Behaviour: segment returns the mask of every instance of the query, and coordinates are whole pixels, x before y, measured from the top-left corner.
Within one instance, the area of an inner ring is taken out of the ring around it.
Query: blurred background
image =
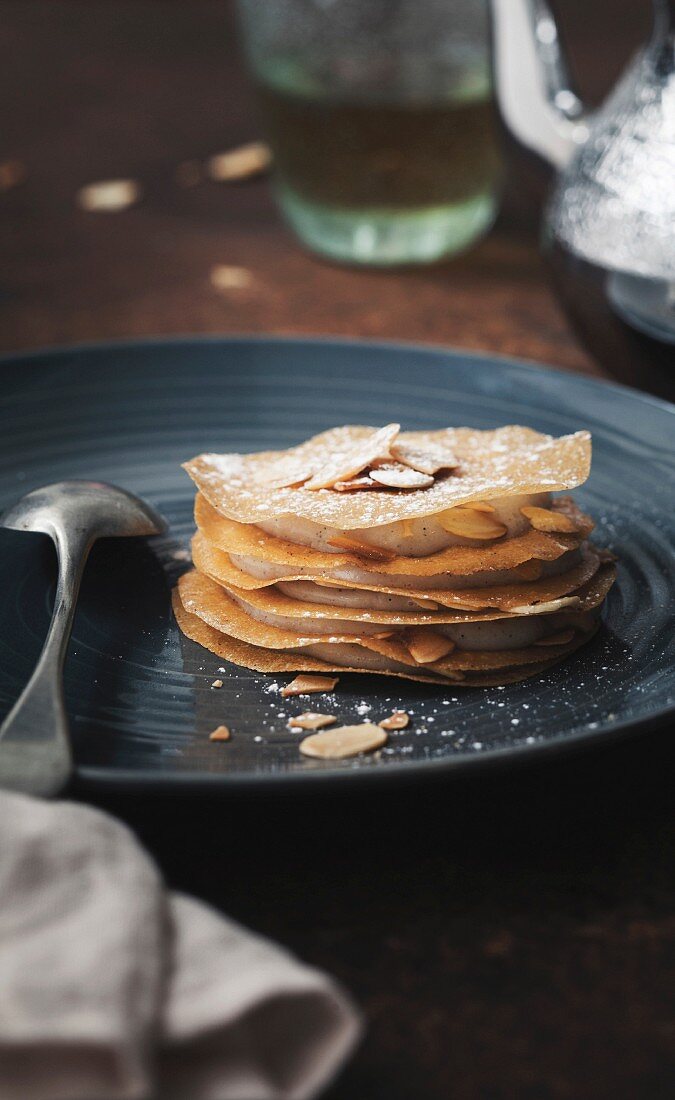
[[[0,162],[19,162],[21,179],[0,192],[0,347],[3,351],[64,342],[191,332],[325,333],[446,343],[539,359],[590,373],[604,373],[573,334],[548,285],[537,250],[537,229],[550,173],[533,158],[507,144],[504,198],[496,226],[474,248],[449,262],[396,272],[338,267],[315,258],[301,248],[279,216],[265,175],[227,184],[201,175],[204,160],[262,136],[255,101],[237,40],[235,6],[227,0],[3,0],[0,30]],[[565,0],[556,6],[582,93],[597,104],[648,32],[651,15],[649,0],[613,0],[609,19],[607,3]],[[142,200],[114,216],[83,211],[75,201],[79,189],[95,180],[137,180]]]

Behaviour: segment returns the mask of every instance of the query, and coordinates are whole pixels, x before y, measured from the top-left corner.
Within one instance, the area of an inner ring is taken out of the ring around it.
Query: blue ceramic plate
[[[623,388],[496,358],[427,348],[316,340],[189,340],[76,348],[6,359],[2,364],[2,431],[0,435],[0,507],[42,483],[74,477],[108,480],[147,497],[170,520],[170,536],[152,543],[111,541],[96,547],[86,577],[67,663],[66,684],[80,782],[90,786],[135,784],[149,787],[240,786],[421,776],[636,733],[673,717],[675,634],[675,407]],[[576,497],[598,520],[597,540],[620,554],[619,582],[608,599],[603,630],[589,646],[547,674],[504,689],[456,690],[379,677],[344,675],[333,697],[320,703],[346,721],[377,720],[396,708],[406,709],[414,719],[379,756],[331,763],[303,759],[285,720],[307,704],[280,698],[277,679],[227,665],[181,636],[171,618],[168,592],[185,563],[194,489],[179,464],[196,452],[285,448],[337,423],[382,424],[395,419],[411,430],[461,424],[485,428],[516,422],[555,434],[590,428],[594,441],[593,475]],[[0,613],[0,706],[6,711],[31,672],[47,627],[54,586],[54,552],[45,537],[0,531],[3,591]],[[208,732],[223,721],[233,732],[228,744],[209,743]],[[216,676],[225,680],[220,692],[209,687]]]

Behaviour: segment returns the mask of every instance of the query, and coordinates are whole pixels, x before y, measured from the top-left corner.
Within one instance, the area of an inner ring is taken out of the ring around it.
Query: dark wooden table
[[[332,797],[186,802],[180,809],[163,799],[108,801],[140,832],[173,885],[210,901],[339,976],[363,1007],[370,1027],[362,1049],[327,1095],[332,1100],[510,1100],[514,1098],[657,1100],[675,1093],[675,909],[672,733],[666,732],[600,752],[425,788]],[[194,332],[332,333],[441,342],[534,358],[584,373],[602,373],[575,342],[547,286],[536,248],[534,191],[516,178],[498,227],[479,247],[457,261],[420,271],[391,274],[339,269],[304,255],[279,221],[265,181],[180,188],[173,176],[178,162],[206,156],[258,135],[255,114],[233,41],[231,10],[222,2],[4,0],[0,14],[0,159],[19,158],[26,166],[26,181],[0,196],[0,351],[101,338]],[[568,0],[561,5],[584,87],[594,99],[604,91],[647,24],[647,2],[616,0],[606,28],[607,5]],[[140,206],[116,216],[84,214],[73,203],[76,189],[91,180],[123,176],[141,180],[145,196]],[[215,264],[237,265],[251,273],[248,288],[219,293],[208,278]]]

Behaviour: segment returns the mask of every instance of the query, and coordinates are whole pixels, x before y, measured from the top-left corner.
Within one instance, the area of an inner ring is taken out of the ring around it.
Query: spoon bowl
[[[84,567],[92,545],[98,538],[151,536],[164,533],[166,522],[150,505],[125,490],[102,482],[73,480],[55,483],[29,492],[0,518],[0,525],[13,530],[42,533],[51,537],[56,546],[59,569],[56,597],[49,631],[38,663],[27,685],[0,729],[0,786],[44,796],[58,794],[72,774],[72,758],[63,696],[62,669]]]

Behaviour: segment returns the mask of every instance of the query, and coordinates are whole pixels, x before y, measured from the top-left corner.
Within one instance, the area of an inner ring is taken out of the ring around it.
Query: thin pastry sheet
[[[357,673],[365,675],[386,675],[419,682],[462,688],[498,686],[518,682],[534,675],[540,675],[558,662],[559,658],[548,660],[541,664],[466,675],[461,681],[425,674],[416,669],[404,672],[391,670],[365,670],[335,664],[305,655],[301,649],[289,654],[251,645],[217,630],[184,608],[177,588],[173,594],[173,608],[178,625],[184,635],[213,653],[221,659],[257,672],[273,674],[288,672],[310,672]]]
[[[563,573],[533,581],[487,587],[452,589],[408,589],[385,585],[379,586],[339,581],[339,586],[401,595],[413,595],[421,599],[428,598],[444,607],[469,612],[491,609],[509,611],[513,608],[531,607],[538,603],[548,603],[570,595],[589,581],[599,569],[602,560],[594,548],[588,545],[583,550],[579,564]],[[302,579],[311,579],[325,584],[325,578],[291,574],[275,580],[264,580],[251,577],[234,565],[228,556],[210,544],[198,533],[192,543],[193,562],[197,568],[222,585],[251,592],[273,587],[277,580],[288,581]],[[381,621],[374,612],[368,612],[373,621]]]
[[[292,598],[273,586],[262,589],[241,589],[231,585],[224,585],[238,601],[260,612],[298,620],[325,619],[344,621],[346,630],[350,623],[355,624],[361,622],[380,624],[384,627],[401,628],[408,626],[451,624],[490,621],[513,617],[511,612],[494,608],[475,612],[459,611],[448,608],[432,611],[411,612],[362,609],[316,603]],[[598,571],[575,591],[583,611],[592,610],[604,600],[613,580],[614,570],[610,564],[601,564]],[[218,578],[211,576],[207,569],[202,571],[218,582]]]
[[[514,568],[534,558],[545,561],[555,560],[571,549],[576,549],[593,529],[593,521],[581,512],[571,498],[557,498],[551,508],[573,519],[578,530],[575,534],[546,533],[531,528],[521,535],[488,545],[474,546],[453,546],[424,557],[399,556],[389,561],[376,561],[351,552],[328,553],[269,535],[256,526],[229,520],[212,507],[202,494],[198,494],[195,503],[195,520],[198,528],[207,540],[219,549],[231,554],[254,558],[298,571],[311,569],[324,576],[327,570],[358,568],[373,573],[394,576],[398,574],[421,576],[430,576],[445,573],[464,575],[480,572]]]
[[[425,445],[443,448],[457,457],[460,466],[426,488],[402,491],[385,489],[343,494],[330,489],[312,490],[301,487],[278,487],[283,480],[307,478],[369,438],[375,429],[361,426],[346,426],[327,431],[290,450],[249,454],[201,454],[184,465],[185,470],[214,507],[226,517],[252,525],[282,516],[293,515],[343,530],[369,528],[406,519],[427,516],[461,504],[500,497],[558,491],[578,486],[588,478],[591,456],[591,439],[587,430],[558,438],[541,434],[527,427],[509,426],[490,431],[451,427],[441,431],[400,433],[397,442],[424,450]]]
[[[182,576],[178,585],[181,601],[186,610],[202,619],[215,629],[255,646],[275,650],[295,650],[317,645],[355,645],[379,654],[397,663],[419,667],[405,645],[402,637],[379,639],[371,635],[359,635],[345,631],[345,634],[304,635],[259,621],[253,618],[231,598],[227,591],[203,575],[193,571]],[[580,635],[567,645],[546,647],[534,646],[511,650],[467,651],[456,649],[440,661],[423,666],[434,672],[440,671],[449,673],[453,670],[481,670],[541,663],[563,656],[577,647],[589,635]]]

